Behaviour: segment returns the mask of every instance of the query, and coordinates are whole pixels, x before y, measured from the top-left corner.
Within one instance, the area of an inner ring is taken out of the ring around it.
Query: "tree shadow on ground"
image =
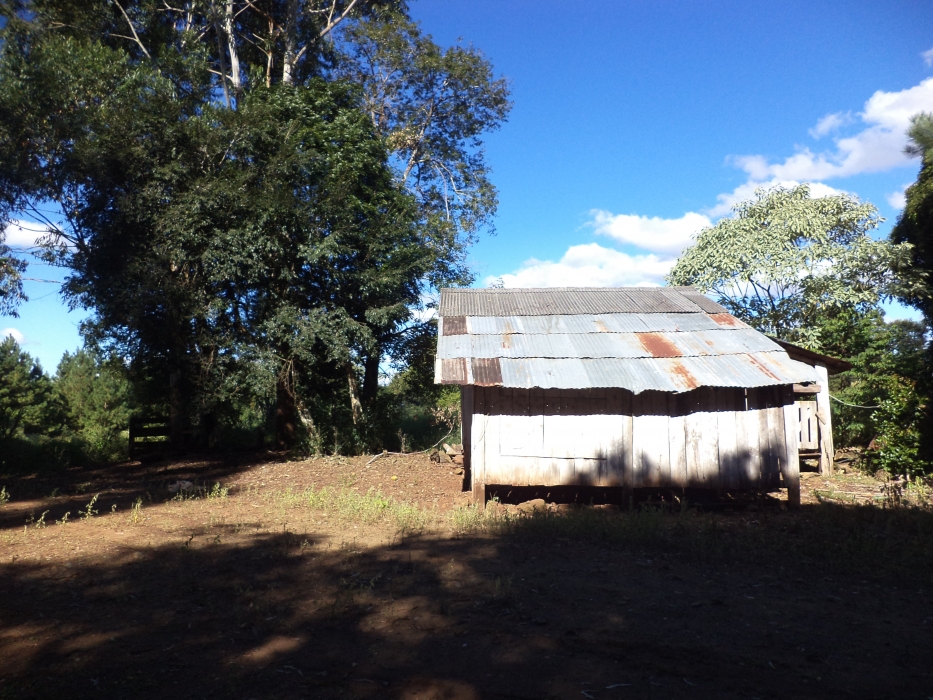
[[[97,507],[117,505],[120,511],[128,510],[137,499],[141,498],[148,503],[169,493],[166,487],[175,482],[187,480],[202,490],[211,488],[214,483],[223,483],[236,475],[266,463],[279,462],[287,458],[286,454],[263,451],[222,454],[192,454],[183,459],[160,459],[112,463],[93,467],[86,466],[55,470],[44,470],[6,475],[5,481],[15,493],[17,500],[7,504],[0,513],[0,529],[21,529],[30,515],[38,517],[42,510],[48,510],[47,521],[59,520],[67,511],[74,517],[96,493],[101,495]]]
[[[222,525],[157,546],[127,546],[93,559],[76,555],[59,564],[28,559],[4,562],[0,590],[0,697],[13,698],[487,698],[925,697],[933,692],[933,618],[930,561],[889,574],[860,550],[842,560],[825,550],[837,532],[867,536],[861,510],[815,506],[798,515],[757,513],[722,521],[656,513],[529,518],[482,535],[408,537],[388,546],[362,547],[351,541],[336,547],[312,535],[246,533],[241,526]],[[785,545],[808,537],[821,522],[831,528],[809,551]],[[899,526],[873,521],[871,533],[900,532]],[[929,519],[905,527],[929,528]]]

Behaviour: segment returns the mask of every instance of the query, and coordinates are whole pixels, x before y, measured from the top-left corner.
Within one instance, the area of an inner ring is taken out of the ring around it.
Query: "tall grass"
[[[288,490],[271,494],[271,500],[283,508],[304,508],[326,512],[335,516],[340,521],[367,524],[387,522],[394,524],[400,533],[413,533],[422,531],[432,523],[433,519],[429,512],[414,504],[396,500],[383,494],[374,488],[363,493],[347,488],[333,488],[325,487],[318,489],[312,487],[300,491]]]

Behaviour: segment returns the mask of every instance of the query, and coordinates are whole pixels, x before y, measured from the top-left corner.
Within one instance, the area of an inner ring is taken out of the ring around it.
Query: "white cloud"
[[[928,50],[921,53],[921,57],[925,60],[924,61],[927,66],[933,66],[933,48]]]
[[[692,236],[712,223],[708,216],[692,212],[688,212],[678,219],[665,219],[658,217],[619,214],[615,215],[603,210],[592,210],[593,219],[591,223],[597,234],[605,235],[624,243],[632,244],[643,250],[659,253],[672,253],[679,254],[691,241]]]
[[[24,344],[25,337],[23,333],[17,329],[12,327],[8,327],[0,330],[0,342],[10,336],[20,345]]]
[[[48,233],[48,227],[41,224],[14,220],[6,226],[4,244],[12,247],[21,248],[29,248],[37,245],[37,240]]]
[[[675,261],[673,257],[662,258],[655,254],[633,255],[591,243],[570,247],[558,262],[531,259],[524,262],[518,271],[500,276],[506,288],[539,287],[563,287],[584,286],[588,287],[653,286],[662,284],[664,276],[669,272]],[[484,281],[488,285],[494,283],[499,277],[491,276]]]
[[[808,133],[816,140],[854,121],[850,112],[836,112],[838,113],[828,114],[821,118],[814,127],[810,129]]]
[[[915,86],[898,92],[876,91],[866,102],[859,116],[866,127],[853,136],[833,139],[836,147],[834,151],[814,153],[809,149],[805,149],[779,163],[770,163],[764,156],[756,155],[736,157],[733,161],[754,180],[765,180],[769,178],[804,181],[821,180],[887,170],[908,164],[910,159],[903,153],[910,117],[919,112],[933,110],[933,77]],[[823,121],[836,115],[828,115],[816,125],[818,131]]]
[[[886,196],[886,200],[891,207],[899,210],[904,208],[906,204],[905,190],[912,184],[908,183],[903,185],[900,190],[889,194]]]
[[[903,151],[911,116],[921,111],[933,111],[933,77],[913,87],[897,92],[877,91],[866,101],[858,117],[865,126],[853,136],[834,138],[835,150],[818,153],[805,149],[779,163],[772,163],[763,155],[734,156],[731,161],[748,174],[748,180],[730,192],[719,194],[715,205],[700,212],[687,212],[681,218],[669,219],[631,214],[616,214],[603,210],[592,210],[589,225],[597,233],[645,252],[631,254],[593,243],[571,246],[559,261],[528,259],[517,271],[500,276],[490,276],[485,281],[487,285],[501,282],[506,287],[624,286],[661,284],[682,250],[690,244],[694,235],[720,217],[728,215],[735,204],[751,199],[758,188],[793,187],[808,181],[812,198],[851,193],[825,184],[823,180],[886,170],[911,163]],[[837,112],[822,117],[810,131],[811,136],[818,139],[855,122],[852,112]],[[904,196],[902,191],[887,195],[887,202],[894,208],[903,208]],[[933,63],[932,49],[923,56]]]
[[[732,207],[736,204],[753,198],[756,190],[760,188],[767,190],[776,187],[792,188],[802,183],[795,180],[781,180],[773,178],[763,182],[758,182],[751,180],[740,185],[731,192],[717,195],[717,204],[704,212],[712,218],[718,218],[727,215],[732,211]],[[811,197],[815,198],[848,193],[844,191],[819,182],[809,183]]]

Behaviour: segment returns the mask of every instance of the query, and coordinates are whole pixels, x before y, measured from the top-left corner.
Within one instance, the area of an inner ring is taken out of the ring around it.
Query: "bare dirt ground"
[[[439,698],[933,698],[933,512],[909,504],[878,480],[852,474],[805,477],[802,511],[787,513],[779,496],[702,512],[645,508],[632,512],[575,509],[555,514],[481,516],[467,506],[459,475],[423,455],[385,456],[366,466],[367,458],[325,458],[296,462],[269,454],[115,466],[97,470],[3,478],[12,500],[0,507],[0,698]],[[169,485],[190,480],[193,489],[172,495]]]

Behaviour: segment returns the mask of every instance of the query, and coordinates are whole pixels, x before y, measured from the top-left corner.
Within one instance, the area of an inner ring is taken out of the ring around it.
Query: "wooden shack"
[[[609,487],[670,489],[769,490],[786,487],[791,504],[799,503],[799,415],[794,388],[818,385],[820,377],[814,367],[791,359],[783,348],[692,288],[672,288],[444,289],[441,293],[435,382],[462,386],[463,442],[475,503],[484,505],[489,487],[583,485]]]

